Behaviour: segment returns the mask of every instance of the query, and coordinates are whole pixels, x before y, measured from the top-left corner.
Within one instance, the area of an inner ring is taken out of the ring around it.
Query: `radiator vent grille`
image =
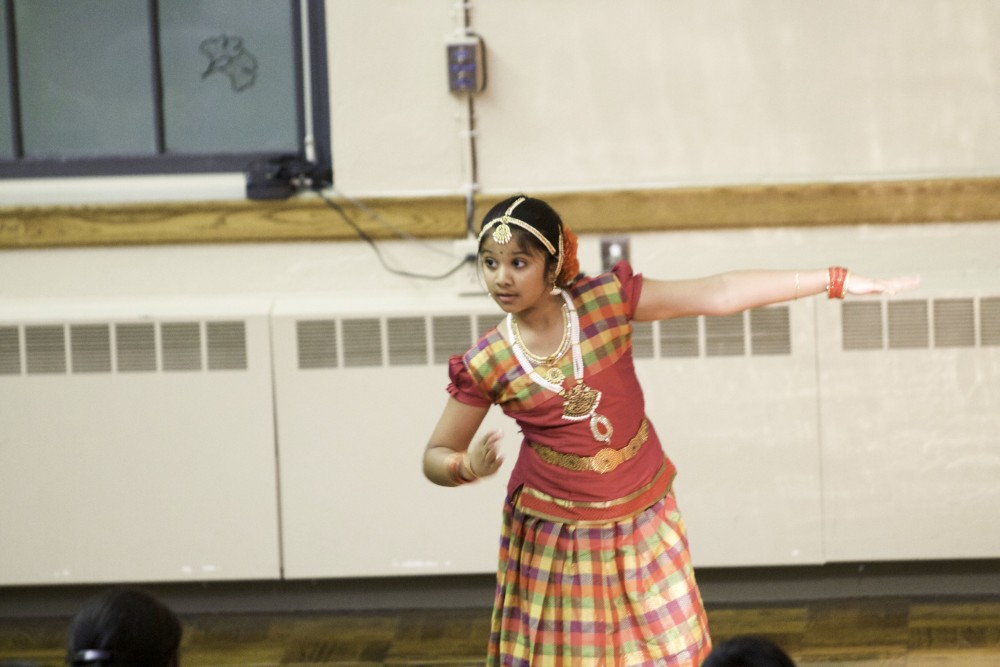
[[[433,344],[433,364],[446,364],[452,355],[463,354],[471,345],[474,341],[472,334],[472,324],[470,318],[465,316],[440,316],[432,318]]]
[[[946,298],[927,300],[905,300],[884,302],[854,302],[842,304],[842,342],[844,351],[900,349],[956,348],[1000,345],[1000,297],[978,298]]]
[[[0,375],[54,374],[134,373],[164,371],[199,371],[203,369],[206,351],[209,371],[247,370],[248,364],[245,321],[220,321],[216,322],[188,322],[142,323],[94,323],[78,324],[10,325],[0,326]]]
[[[501,322],[497,315],[441,315],[436,316],[302,320],[296,321],[296,340],[298,348],[298,366],[301,370],[343,367],[421,366],[446,364],[451,356],[465,353],[478,338]],[[636,359],[714,356],[766,355],[791,355],[790,314],[788,307],[771,307],[724,317],[684,318],[659,322],[633,322],[633,354]],[[342,350],[342,359],[338,361],[338,350]]]
[[[877,302],[859,302],[857,303],[844,303],[842,307],[842,326],[843,350],[864,350],[883,349],[884,342],[881,304]]]
[[[907,300],[888,303],[888,344],[891,349],[925,348],[929,347],[928,306],[926,301]]]
[[[383,362],[381,332],[381,321],[376,318],[342,320],[344,356],[344,366],[351,367],[382,366]]]
[[[743,313],[733,315],[704,318],[705,326],[705,350],[706,356],[742,356],[745,352]]]
[[[654,332],[652,322],[634,322],[632,336],[633,356],[638,359],[655,357]]]
[[[65,333],[63,325],[33,325],[25,327],[25,341],[27,368],[28,374],[58,374],[65,373],[67,368],[65,342]]]
[[[19,329],[15,326],[4,326],[0,328],[0,375],[20,375],[22,366],[21,365]]]
[[[749,314],[750,319],[751,355],[791,355],[790,320],[790,313],[787,307],[753,309]]]
[[[498,315],[480,315],[476,317],[475,339],[477,339],[487,333],[489,330],[498,325],[500,318]]]
[[[106,324],[82,324],[70,326],[70,333],[72,368],[73,373],[110,373],[112,369],[111,343],[110,326]]]
[[[975,343],[975,322],[974,301],[970,299],[943,299],[934,301],[934,338],[936,347],[973,347]]]
[[[116,354],[119,372],[153,372],[157,370],[155,331],[154,324],[119,324],[115,326],[116,338]]]
[[[237,321],[206,322],[206,332],[208,360],[208,369],[213,371],[242,370],[247,370],[247,352],[245,323]]]
[[[187,323],[163,323],[160,327],[164,371],[197,371],[202,369],[201,340],[200,326],[196,321]]]
[[[426,321],[423,317],[398,317],[388,318],[386,323],[387,331],[390,366],[428,365],[428,337]]]
[[[661,357],[699,357],[700,351],[699,318],[683,318],[659,322]]]
[[[337,366],[337,324],[335,320],[305,320],[296,322],[296,329],[299,369],[307,369],[332,368]]]
[[[1000,297],[983,298],[980,302],[981,344],[985,346],[993,346],[1000,345]]]

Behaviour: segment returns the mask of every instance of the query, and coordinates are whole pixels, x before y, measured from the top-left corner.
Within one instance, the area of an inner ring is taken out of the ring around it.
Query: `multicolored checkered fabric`
[[[631,328],[617,275],[608,273],[581,282],[570,291],[580,319],[581,337],[581,348],[587,376],[591,376],[612,365],[629,349]],[[552,393],[534,382],[521,368],[510,347],[497,330],[492,330],[464,355],[464,363],[478,388],[495,403],[503,405],[505,411],[523,411],[532,409],[552,397]],[[572,356],[566,353],[560,367],[566,377],[573,378]]]
[[[635,518],[603,526],[587,527],[556,523],[528,516],[508,503],[505,508],[497,588],[488,661],[489,667],[615,667],[636,666],[697,667],[707,656],[711,648],[706,617],[690,563],[684,524],[671,493]]]

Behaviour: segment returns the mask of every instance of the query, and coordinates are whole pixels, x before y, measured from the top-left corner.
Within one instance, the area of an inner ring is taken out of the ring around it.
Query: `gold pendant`
[[[582,419],[590,415],[595,409],[600,398],[600,392],[589,387],[581,381],[574,385],[571,389],[564,393],[564,417],[576,420]]]
[[[555,366],[554,367],[546,368],[542,375],[545,380],[556,385],[560,385],[565,381],[565,376],[559,367]]]

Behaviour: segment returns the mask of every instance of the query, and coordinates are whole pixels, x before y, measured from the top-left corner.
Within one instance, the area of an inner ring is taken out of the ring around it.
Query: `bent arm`
[[[450,397],[427,444],[423,459],[423,470],[426,477],[433,483],[444,486],[455,486],[459,484],[454,477],[450,466],[456,454],[467,458],[460,470],[464,482],[495,473],[504,459],[498,453],[498,443],[502,435],[498,430],[492,431],[475,443],[472,442],[490,407],[474,407]]]
[[[813,270],[749,270],[728,272],[697,279],[667,281],[645,279],[633,319],[639,321],[648,321],[700,315],[729,315],[749,309],[824,293],[827,289],[829,277],[828,269]],[[850,273],[845,284],[845,294],[893,294],[897,291],[914,287],[919,283],[919,279],[912,277],[877,280]]]

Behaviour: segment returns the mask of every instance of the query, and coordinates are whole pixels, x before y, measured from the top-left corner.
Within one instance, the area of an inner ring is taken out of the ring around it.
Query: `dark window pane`
[[[0,1],[0,159],[9,159],[14,157],[13,136],[13,121],[10,94],[11,83],[10,78],[10,64],[8,53],[9,46],[7,33],[8,25],[4,4]]]
[[[159,4],[163,81],[163,95],[166,147],[168,152],[198,153],[259,151],[294,154],[298,149],[298,124],[295,56],[291,3],[268,0],[171,0]]]
[[[25,155],[32,157],[111,155],[147,155],[156,152],[147,3],[124,0],[18,0],[15,4],[22,128]]]

